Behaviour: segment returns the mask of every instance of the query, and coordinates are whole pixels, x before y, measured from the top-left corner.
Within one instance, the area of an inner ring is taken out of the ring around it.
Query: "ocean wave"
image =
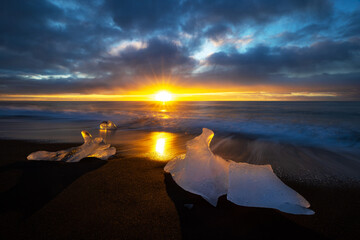
[[[194,134],[199,134],[202,128],[212,129],[216,132],[217,136],[238,135],[254,139],[262,139],[275,142],[282,142],[299,145],[329,148],[359,149],[360,145],[359,103],[314,103],[310,104],[304,103],[245,103],[241,102],[185,103],[167,107],[149,105],[149,103],[99,102],[91,103],[87,102],[75,103],[68,102],[62,103],[47,103],[10,103],[0,105],[0,119],[4,122],[23,121],[26,127],[26,121],[51,121],[59,123],[59,129],[63,121],[67,122],[67,126],[72,122],[84,122],[88,126],[94,123],[94,127],[104,120],[112,120],[121,130],[132,129],[151,131],[159,131],[180,132]]]
[[[355,149],[360,147],[360,132],[358,131],[341,127],[326,126],[303,124],[291,124],[271,122],[261,121],[239,121],[219,120],[199,118],[187,118],[165,119],[147,116],[147,117],[132,119],[128,122],[118,123],[119,128],[126,129],[134,129],[155,131],[186,132],[192,134],[198,134],[202,128],[211,128],[221,136],[228,135],[241,135],[245,137],[256,139],[261,139],[307,146],[313,146],[330,148],[334,147]]]

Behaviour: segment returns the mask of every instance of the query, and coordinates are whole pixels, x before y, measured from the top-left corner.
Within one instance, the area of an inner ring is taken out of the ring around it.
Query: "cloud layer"
[[[0,12],[0,94],[38,94],[97,93],[104,94],[125,93],[147,84],[153,79],[159,76],[167,76],[170,83],[172,79],[184,87],[201,86],[207,87],[226,86],[229,90],[259,87],[273,91],[328,92],[337,92],[341,99],[360,99],[360,5],[357,1],[298,0],[294,1],[276,0],[237,1],[167,0],[122,1],[108,0],[39,0],[27,1],[3,0]]]

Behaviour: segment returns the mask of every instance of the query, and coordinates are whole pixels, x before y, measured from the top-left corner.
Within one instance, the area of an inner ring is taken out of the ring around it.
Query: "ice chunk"
[[[313,214],[314,212],[309,209],[310,205],[307,200],[295,191],[283,183],[274,173],[270,165],[256,165],[245,163],[236,163],[231,161],[229,168],[229,186],[227,196],[228,200],[234,203],[242,206],[257,207],[274,208],[284,212],[295,214]]]
[[[186,155],[182,155],[177,157],[166,165],[164,170],[170,173],[177,184],[187,191],[200,195],[212,205],[216,206],[219,196],[227,194],[228,174],[229,163],[220,157],[213,154],[210,149],[209,146],[214,134],[211,130],[204,128],[201,135],[187,142],[186,147]]]
[[[307,209],[310,205],[302,196],[283,183],[274,173],[270,165],[255,165],[244,163],[237,163],[230,160],[225,160],[219,156],[214,155],[210,149],[209,146],[214,134],[211,130],[204,128],[201,135],[187,142],[186,150],[186,154],[178,156],[172,160],[165,166],[164,170],[170,173],[177,184],[184,189],[190,192],[200,195],[212,205],[216,206],[218,199],[221,195],[227,194],[228,200],[242,206],[274,208],[284,212],[296,214],[313,214],[313,210]]]
[[[92,138],[91,134],[86,131],[82,131],[81,133],[84,139],[84,144],[80,146],[58,151],[56,152],[38,151],[30,154],[27,158],[29,160],[39,160],[58,161],[73,162],[77,162],[86,157],[94,157],[98,158],[102,160],[107,160],[111,156],[113,156],[116,152],[116,148],[111,146],[110,144],[106,144],[102,138]]]
[[[117,129],[117,128],[116,124],[109,120],[110,121],[103,121],[100,125],[100,129],[103,130],[113,130]]]

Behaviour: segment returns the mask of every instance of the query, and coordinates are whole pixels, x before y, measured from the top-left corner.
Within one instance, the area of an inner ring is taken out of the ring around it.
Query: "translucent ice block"
[[[209,146],[214,134],[211,130],[204,128],[201,135],[187,142],[186,147],[186,154],[177,157],[165,166],[165,171],[171,173],[175,182],[184,189],[190,192],[197,194],[201,196],[214,206],[216,206],[219,197],[227,193],[228,175],[229,163],[220,157],[213,154],[210,149]]]
[[[109,120],[110,121],[103,121],[100,125],[100,129],[103,130],[113,130],[117,129],[117,128],[116,124]]]
[[[56,161],[73,162],[77,162],[86,157],[94,157],[98,158],[102,160],[106,160],[112,156],[116,154],[116,148],[111,146],[110,144],[106,144],[102,138],[93,138],[90,133],[86,131],[82,131],[81,133],[84,139],[84,144],[80,146],[58,151],[56,152],[38,151],[30,154],[27,158],[29,160],[39,160]]]
[[[214,134],[211,130],[204,128],[201,135],[187,142],[186,150],[186,154],[178,156],[169,162],[163,169],[171,174],[174,180],[179,186],[188,191],[201,196],[211,204],[216,207],[219,196],[226,194],[229,201],[242,206],[274,208],[284,212],[296,214],[313,214],[314,212],[307,208],[311,205],[299,194],[283,183],[274,173],[270,165],[255,165],[244,163],[237,163],[230,160],[228,161],[220,157],[213,154],[209,146]]]
[[[283,183],[274,173],[270,165],[256,165],[245,163],[239,163],[231,162],[229,169],[229,186],[227,196],[228,200],[234,203],[242,206],[255,207],[274,208],[284,212],[295,214],[313,214],[314,212],[309,209],[310,205],[307,200],[295,191]]]

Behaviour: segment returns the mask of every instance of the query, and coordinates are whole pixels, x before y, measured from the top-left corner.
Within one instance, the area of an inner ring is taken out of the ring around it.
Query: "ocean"
[[[21,102],[0,102],[0,139],[30,140],[35,141],[81,143],[82,139],[80,134],[81,130],[87,130],[95,137],[100,136],[110,143],[121,146],[120,154],[133,154],[140,153],[155,159],[167,160],[177,155],[185,152],[186,141],[201,133],[203,127],[214,131],[215,135],[211,148],[215,153],[232,160],[250,162],[256,164],[271,164],[279,174],[295,176],[299,174],[303,178],[318,176],[330,178],[334,175],[343,177],[360,178],[360,102],[204,102],[39,102]],[[104,132],[99,130],[99,123],[110,119],[118,126],[118,130]],[[163,139],[159,148],[159,139]]]

